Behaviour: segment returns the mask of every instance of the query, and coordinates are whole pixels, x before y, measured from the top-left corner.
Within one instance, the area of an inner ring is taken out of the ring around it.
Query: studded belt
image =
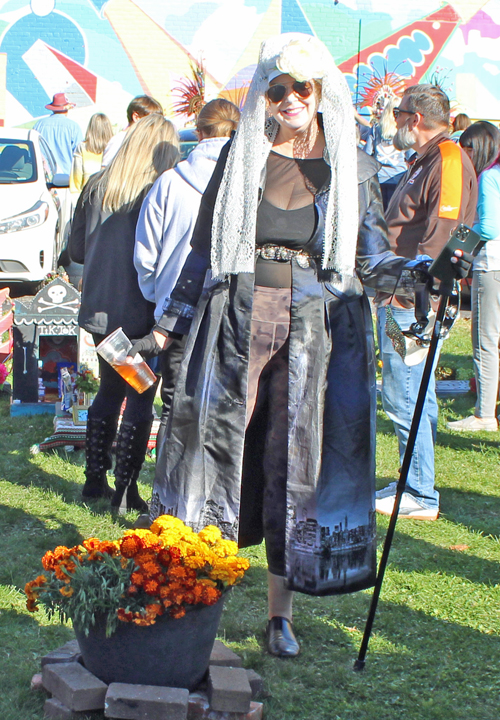
[[[309,267],[309,261],[314,257],[302,250],[291,249],[280,245],[268,245],[270,244],[259,247],[256,248],[256,257],[266,260],[272,260],[280,262],[288,262],[295,258],[300,267],[304,268]]]

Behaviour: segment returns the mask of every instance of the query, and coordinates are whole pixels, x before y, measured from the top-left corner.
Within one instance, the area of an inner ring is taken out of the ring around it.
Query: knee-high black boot
[[[111,447],[116,434],[118,419],[118,415],[111,415],[104,418],[93,418],[92,413],[92,408],[89,409],[86,431],[86,465],[85,469],[86,481],[82,490],[82,497],[86,499],[109,498],[113,495],[113,490],[109,487],[106,477],[106,471],[112,468]]]
[[[137,423],[122,421],[118,435],[116,448],[115,485],[116,489],[111,501],[111,506],[121,511],[130,510],[137,510],[143,513],[148,513],[148,505],[139,495],[137,484],[137,479],[145,457],[153,419]]]

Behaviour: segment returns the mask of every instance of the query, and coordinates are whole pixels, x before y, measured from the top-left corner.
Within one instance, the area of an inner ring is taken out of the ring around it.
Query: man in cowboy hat
[[[70,102],[64,93],[55,93],[52,102],[44,107],[52,111],[52,115],[42,118],[35,124],[34,129],[42,135],[51,149],[58,166],[58,172],[70,175],[73,155],[77,146],[83,139],[82,131],[76,122],[68,118],[68,110],[74,108],[75,104]]]

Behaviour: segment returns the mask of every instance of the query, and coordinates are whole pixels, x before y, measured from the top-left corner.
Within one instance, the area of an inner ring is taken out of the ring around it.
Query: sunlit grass
[[[265,679],[265,718],[273,720],[497,720],[500,685],[500,547],[500,458],[497,433],[458,434],[447,431],[445,421],[471,413],[475,398],[471,394],[442,400],[436,455],[437,484],[441,493],[442,516],[434,523],[399,521],[363,674],[353,672],[372,593],[318,599],[297,595],[295,606],[295,628],[303,647],[300,657],[292,661],[275,660],[263,651],[266,616],[265,557],[262,546],[243,551],[253,564],[241,587],[235,589],[226,603],[218,635]],[[50,418],[10,418],[6,398],[0,399],[0,519],[2,530],[0,537],[0,708],[2,720],[42,720],[44,698],[29,690],[30,678],[39,668],[40,657],[72,637],[72,629],[41,613],[33,615],[25,610],[22,587],[40,571],[40,559],[45,550],[59,544],[71,545],[88,536],[115,539],[134,518],[133,514],[119,521],[111,516],[105,503],[83,504],[80,495],[83,478],[83,452],[30,455],[29,448],[51,432]],[[378,423],[378,486],[396,478],[399,464],[393,429],[380,409]],[[460,321],[445,345],[440,364],[459,368],[464,377],[472,376],[468,322]],[[148,460],[141,475],[142,491],[146,497],[154,475],[154,463]],[[387,518],[378,519],[379,548],[387,527]]]

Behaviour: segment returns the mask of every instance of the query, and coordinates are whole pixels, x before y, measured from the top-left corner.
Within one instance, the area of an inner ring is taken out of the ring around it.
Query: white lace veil
[[[321,105],[327,152],[326,159],[331,165],[331,183],[327,206],[323,247],[322,267],[353,276],[357,237],[358,209],[355,125],[351,98],[347,83],[324,44],[315,37],[298,33],[288,33],[272,37],[262,43],[258,65],[251,83],[239,125],[230,150],[215,205],[212,228],[211,260],[213,277],[255,271],[255,239],[259,187],[262,173],[279,127],[273,118],[266,120],[266,94],[271,79],[277,75],[276,69],[299,80],[321,79],[322,83]]]

